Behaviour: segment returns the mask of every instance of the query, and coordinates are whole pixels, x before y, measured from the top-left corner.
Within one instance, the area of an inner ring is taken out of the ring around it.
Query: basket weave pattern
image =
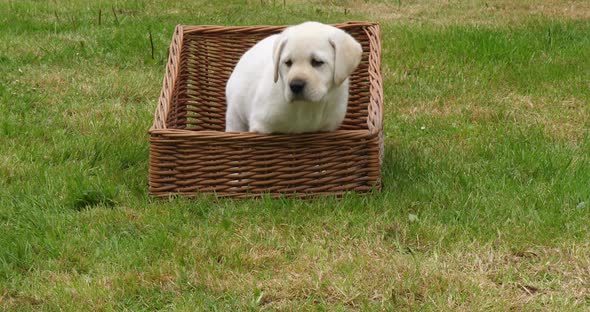
[[[355,22],[333,25],[348,31],[363,47],[363,56],[360,65],[350,78],[350,92],[347,114],[341,127],[335,132],[292,135],[263,135],[252,133],[225,133],[225,84],[241,55],[261,39],[284,30],[284,26],[258,26],[236,27],[214,26],[177,26],[173,36],[161,94],[150,134],[150,160],[149,191],[154,196],[166,196],[173,194],[193,195],[197,193],[214,192],[219,196],[249,197],[267,194],[274,196],[307,196],[321,194],[340,194],[350,191],[364,192],[381,188],[380,170],[383,150],[382,122],[383,106],[382,80],[380,71],[381,47],[379,25],[372,23]]]

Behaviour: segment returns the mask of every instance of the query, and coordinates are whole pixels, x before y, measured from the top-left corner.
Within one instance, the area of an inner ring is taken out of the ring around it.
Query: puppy
[[[315,22],[307,22],[284,29],[282,33],[270,36],[259,42],[244,54],[237,64],[226,85],[227,110],[226,115],[226,132],[254,132],[263,134],[278,133],[302,133],[332,131],[337,129],[345,117],[348,99],[349,76],[359,65],[362,54],[362,47],[354,38],[342,30],[331,26]]]

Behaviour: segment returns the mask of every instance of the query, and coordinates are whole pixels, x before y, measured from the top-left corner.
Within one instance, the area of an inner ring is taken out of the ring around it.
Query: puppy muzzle
[[[303,94],[306,83],[304,80],[299,79],[295,79],[291,81],[289,85],[291,91],[295,96]]]

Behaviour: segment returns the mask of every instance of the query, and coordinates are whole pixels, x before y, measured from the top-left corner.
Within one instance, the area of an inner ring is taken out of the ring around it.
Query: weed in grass
[[[101,205],[102,206],[113,207],[115,203],[113,194],[99,190],[84,190],[79,194],[73,195],[71,201],[71,205],[74,209],[79,210],[90,208]]]

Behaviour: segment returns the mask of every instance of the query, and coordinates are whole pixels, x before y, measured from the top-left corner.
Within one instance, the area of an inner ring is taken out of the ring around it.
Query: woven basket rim
[[[296,25],[298,24],[269,25],[271,24],[242,25],[223,25],[205,24],[199,25],[181,24],[177,24],[176,27],[182,29],[185,33],[189,33],[207,30],[212,33],[217,32],[231,32],[232,30],[239,31],[250,30],[254,31],[255,30],[268,31],[269,29],[273,29],[280,30],[290,26]],[[348,21],[344,22],[327,24],[335,27],[342,28],[346,28],[363,26],[367,27],[374,26],[380,26],[380,23],[376,22],[368,21]]]
[[[368,130],[339,130],[327,132],[321,132],[294,134],[284,134],[280,133],[274,134],[261,134],[253,132],[231,132],[208,130],[203,130],[195,131],[195,130],[162,128],[158,129],[153,128],[149,130],[149,134],[153,136],[187,137],[189,137],[229,139],[242,138],[261,140],[267,139],[272,140],[281,139],[297,138],[298,140],[315,139],[330,137],[336,138],[341,137],[360,137],[362,136],[368,139],[378,136],[378,132],[372,133]]]

